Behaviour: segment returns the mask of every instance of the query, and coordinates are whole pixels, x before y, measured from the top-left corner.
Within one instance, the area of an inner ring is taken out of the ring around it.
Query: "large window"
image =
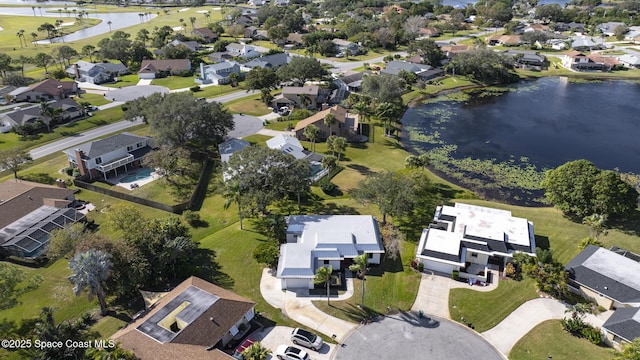
[[[101,157],[97,157],[95,160],[96,164],[98,165],[102,163],[102,161]]]

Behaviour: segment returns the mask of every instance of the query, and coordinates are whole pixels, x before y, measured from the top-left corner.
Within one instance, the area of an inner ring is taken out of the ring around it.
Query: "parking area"
[[[263,328],[263,329],[250,335],[254,340],[260,341],[263,346],[271,350],[273,354],[269,359],[275,359],[275,350],[279,345],[284,344],[294,346],[290,339],[293,328],[282,326],[277,326],[275,327]],[[331,355],[336,345],[334,344],[329,344],[325,343],[322,348],[318,352],[301,347],[303,349],[307,352],[312,360],[327,360],[331,359]]]

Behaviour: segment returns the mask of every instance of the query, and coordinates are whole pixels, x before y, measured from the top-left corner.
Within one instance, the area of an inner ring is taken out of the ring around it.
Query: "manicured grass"
[[[167,76],[169,77],[153,79],[151,83],[153,85],[163,86],[168,88],[172,90],[177,89],[189,88],[200,85],[194,82],[195,76],[182,77],[180,76]]]
[[[252,144],[260,144],[264,145],[266,141],[270,139],[272,137],[265,135],[255,134],[243,138],[243,140],[247,141]]]
[[[367,311],[379,314],[386,314],[388,306],[394,309],[405,311],[409,310],[414,303],[420,281],[420,274],[411,269],[410,262],[415,256],[415,243],[404,242],[401,256],[395,261],[389,258],[385,258],[382,264],[378,266],[372,265],[366,277],[364,306]],[[312,302],[317,307],[330,315],[350,321],[359,322],[365,314],[358,307],[361,303],[362,281],[354,278],[354,293],[352,297],[343,301],[332,301],[328,306],[326,300]]]
[[[256,116],[260,116],[268,114],[271,112],[260,98],[260,95],[256,95],[256,96],[248,98],[244,98],[232,101],[233,102],[226,103],[227,109],[232,113],[241,113]]]
[[[270,120],[270,123],[265,127],[268,129],[280,131],[285,131],[286,127],[294,128],[298,120],[282,121]]]
[[[624,69],[607,72],[599,72],[595,73],[589,72],[577,72],[571,71],[563,67],[561,63],[562,63],[560,58],[555,56],[546,56],[550,63],[548,69],[540,71],[531,71],[518,69],[517,73],[522,76],[527,77],[532,77],[536,78],[554,76],[564,76],[576,78],[585,78],[590,79],[594,78],[601,79],[618,79],[623,78],[640,79],[640,70],[636,69]]]
[[[106,316],[99,320],[89,328],[89,332],[96,336],[95,339],[107,339],[118,330],[123,327],[128,323],[122,320],[112,316]]]
[[[81,97],[74,97],[74,100],[79,103],[83,102],[87,102],[91,104],[91,105],[98,106],[104,105],[113,102],[109,100],[108,100],[102,95],[100,94],[86,93],[81,95]]]
[[[137,74],[129,74],[121,76],[118,77],[118,81],[109,83],[104,83],[99,85],[114,88],[118,88],[130,86],[135,86],[139,82],[139,78]]]
[[[509,358],[513,360],[535,360],[551,358],[556,359],[604,360],[614,358],[614,351],[610,348],[597,346],[585,339],[575,337],[564,331],[559,320],[549,320],[540,324],[533,329],[518,342],[513,348],[509,354]]]
[[[237,87],[233,87],[229,85],[216,85],[218,86],[213,86],[201,87],[201,90],[193,93],[194,97],[202,97],[209,98],[216,97],[230,93],[241,91],[244,89]]]
[[[492,328],[504,319],[514,310],[525,302],[538,297],[533,279],[527,278],[519,282],[512,280],[500,280],[498,288],[490,292],[481,292],[470,289],[461,288],[451,289],[449,299],[449,308],[451,319],[458,321],[463,317],[465,318],[467,323],[475,325],[475,331],[482,332]]]

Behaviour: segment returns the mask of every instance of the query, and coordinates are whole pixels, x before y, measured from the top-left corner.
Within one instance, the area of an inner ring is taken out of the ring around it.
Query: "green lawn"
[[[117,82],[105,83],[101,84],[101,86],[104,86],[114,88],[118,88],[137,85],[138,81],[139,83],[139,78],[137,74],[126,74],[128,75],[119,76]]]
[[[91,105],[98,106],[104,105],[112,102],[104,97],[103,95],[99,94],[88,93],[84,93],[79,97],[74,97],[75,101],[79,103],[83,102],[87,102],[91,104]]]
[[[282,121],[270,120],[270,123],[265,128],[280,131],[284,131],[288,127],[295,128],[295,126],[298,121],[299,120]]]
[[[365,307],[369,313],[385,314],[388,306],[397,310],[408,311],[414,303],[418,289],[421,275],[410,268],[410,262],[415,256],[415,243],[403,242],[402,255],[396,261],[386,258],[380,266],[371,266],[366,278],[365,291]],[[342,301],[332,301],[328,306],[326,300],[312,302],[317,307],[330,315],[350,321],[359,322],[364,314],[358,307],[361,303],[362,281],[354,278],[354,295],[349,299]]]
[[[527,301],[538,297],[533,279],[527,278],[519,282],[512,280],[500,280],[498,288],[490,292],[481,292],[470,289],[462,288],[450,289],[449,305],[450,317],[455,321],[459,321],[463,316],[466,320],[466,322],[474,325],[476,331],[483,332],[494,327],[518,307]]]
[[[209,98],[216,97],[230,93],[244,91],[241,87],[233,87],[230,85],[218,85],[212,86],[203,87],[198,91],[193,93],[195,97],[202,97]]]
[[[182,77],[180,76],[169,76],[164,78],[157,78],[152,80],[151,84],[154,85],[163,86],[168,88],[172,90],[177,89],[190,88],[198,85],[194,80],[195,76]]]
[[[265,115],[270,113],[271,111],[264,103],[261,99],[261,95],[254,95],[256,96],[239,99],[225,104],[230,113],[241,113],[256,116],[260,116]]]
[[[559,359],[601,360],[614,359],[614,351],[610,348],[597,346],[584,339],[575,337],[564,331],[559,320],[549,320],[540,324],[533,329],[514,346],[509,354],[510,360],[537,360],[550,358]]]
[[[102,318],[90,327],[89,331],[95,335],[95,339],[107,339],[118,330],[123,327],[127,325],[127,322],[115,317],[111,316],[107,316]]]

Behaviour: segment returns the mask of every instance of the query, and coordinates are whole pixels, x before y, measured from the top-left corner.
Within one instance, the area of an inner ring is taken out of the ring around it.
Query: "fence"
[[[142,198],[125,193],[97,186],[79,179],[74,179],[74,185],[78,187],[127,201],[169,212],[176,213],[181,213],[186,210],[191,209],[198,197],[207,188],[208,182],[203,180],[208,179],[206,175],[212,166],[212,162],[206,160],[200,174],[198,182],[189,200],[185,202],[174,205],[169,205],[148,199]]]

